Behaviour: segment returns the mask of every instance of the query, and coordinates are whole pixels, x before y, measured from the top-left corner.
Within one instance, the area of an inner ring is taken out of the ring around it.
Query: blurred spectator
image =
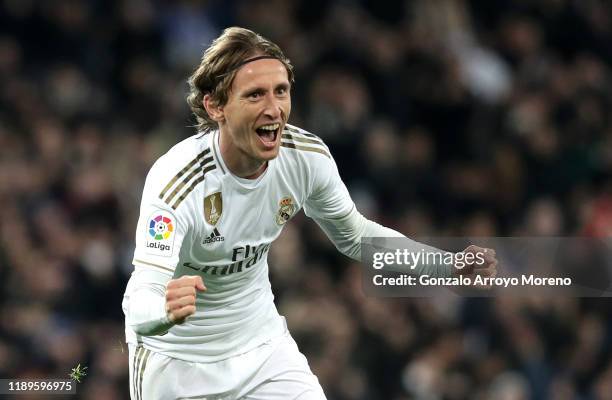
[[[587,236],[605,238],[612,232],[612,45],[612,3],[605,1],[542,0],[338,1],[242,1],[60,0],[53,2],[6,0],[0,2],[0,241],[0,376],[64,378],[78,362],[89,367],[76,397],[86,399],[128,399],[127,359],[120,302],[129,274],[141,190],[150,164],[181,138],[195,133],[185,100],[185,80],[209,41],[228,25],[242,25],[268,36],[285,49],[297,69],[291,121],[321,136],[329,146],[358,207],[364,213],[411,236]],[[331,400],[424,399],[612,399],[612,330],[608,300],[568,298],[428,299],[391,300],[363,297],[358,266],[335,253],[321,231],[298,215],[271,249],[270,263],[277,304]]]

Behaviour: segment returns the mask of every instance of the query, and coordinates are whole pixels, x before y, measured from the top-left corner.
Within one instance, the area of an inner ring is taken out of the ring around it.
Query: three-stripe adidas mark
[[[133,361],[133,372],[132,376],[133,400],[142,400],[142,388],[143,378],[145,371],[147,362],[152,353],[150,350],[146,349],[139,345],[136,349]]]
[[[214,228],[213,232],[209,236],[204,239],[203,244],[211,244],[209,243],[224,241],[225,237],[221,235],[217,228]]]
[[[209,148],[200,153],[171,179],[158,196],[175,210],[185,198],[194,190],[197,185],[203,181],[206,173],[215,169],[216,167]]]
[[[325,155],[326,157],[331,158],[329,151],[325,145],[319,137],[313,134],[306,132],[304,132],[292,127],[286,126],[281,136],[281,146],[287,148],[303,151],[313,152]]]

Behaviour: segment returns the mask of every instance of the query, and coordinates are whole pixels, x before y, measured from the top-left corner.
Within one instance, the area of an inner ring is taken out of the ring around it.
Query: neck
[[[262,175],[267,168],[268,162],[264,160],[258,160],[251,157],[246,154],[240,149],[229,139],[225,135],[220,132],[220,142],[219,144],[221,155],[227,167],[231,173],[241,178],[250,179],[255,179]]]

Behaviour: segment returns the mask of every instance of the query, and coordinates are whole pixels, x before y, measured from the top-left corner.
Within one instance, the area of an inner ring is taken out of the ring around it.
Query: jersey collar
[[[212,136],[212,147],[215,159],[216,159],[222,173],[227,176],[238,186],[247,190],[254,189],[265,183],[270,175],[273,168],[275,169],[276,159],[269,160],[266,170],[256,179],[249,179],[241,178],[231,173],[227,167],[221,153],[219,144],[220,140],[220,131],[216,130]]]

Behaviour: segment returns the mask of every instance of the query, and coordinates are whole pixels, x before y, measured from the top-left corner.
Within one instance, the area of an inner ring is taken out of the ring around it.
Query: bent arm
[[[155,163],[147,175],[140,208],[140,213],[136,229],[134,258],[132,262],[136,268],[130,278],[124,298],[123,309],[126,316],[126,324],[137,334],[143,336],[153,336],[163,334],[174,325],[169,319],[166,308],[166,288],[175,271],[183,241],[191,226],[190,216],[185,207],[176,210],[163,200],[161,194],[177,172],[176,162],[168,156],[164,156]],[[151,235],[152,228],[159,220],[173,228],[167,230],[163,238]]]
[[[169,275],[157,271],[142,269],[137,269],[132,275],[128,284],[129,289],[126,295],[124,307],[126,314],[126,323],[138,334],[144,336],[152,336],[165,334],[174,324],[168,318],[165,307],[165,297],[166,285],[171,278]]]
[[[369,220],[362,215],[353,207],[351,211],[345,216],[337,219],[329,218],[313,218],[317,223],[335,245],[338,250],[347,256],[361,262],[361,239],[365,237],[388,237],[405,238],[405,236],[394,230],[383,226],[373,221]],[[413,271],[397,270],[400,272],[410,272],[419,275],[425,274],[434,277],[448,277],[452,276],[452,267],[447,265],[418,264]],[[418,252],[422,249],[433,252],[440,252],[441,250],[426,245],[410,239],[406,238],[414,252]]]
[[[344,183],[340,177],[334,159],[322,157],[310,165],[310,172],[312,176],[312,187],[304,205],[305,214],[315,220],[341,253],[361,262],[361,254],[362,238],[367,237],[390,238],[405,238],[405,236],[398,232],[367,219],[358,212]],[[405,268],[396,270],[400,272],[406,272],[418,274],[425,274],[435,277],[452,277],[452,267],[447,265],[420,264],[410,271]],[[406,238],[414,252],[422,250],[433,252],[442,252],[440,250]]]

